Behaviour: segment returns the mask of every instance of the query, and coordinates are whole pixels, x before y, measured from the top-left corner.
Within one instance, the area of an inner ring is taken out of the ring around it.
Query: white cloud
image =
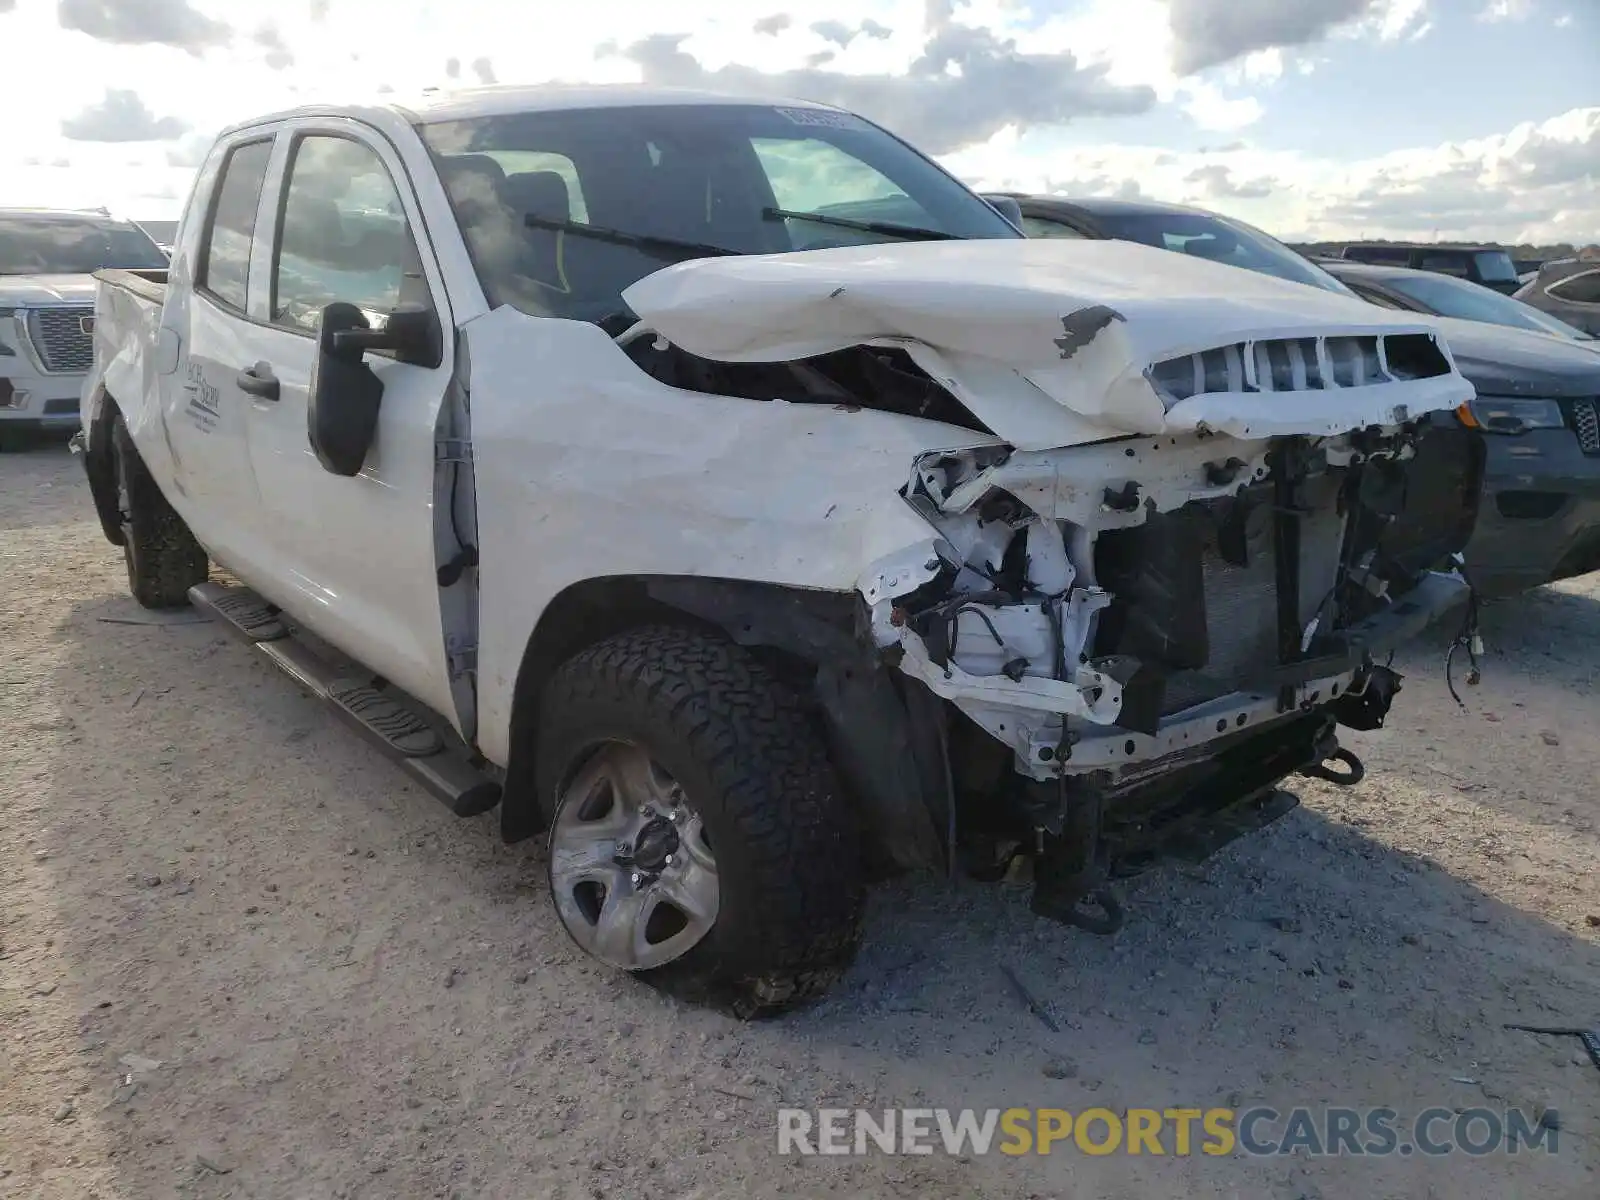
[[[58,0],[58,18],[63,28],[81,32],[101,41],[126,45],[159,44],[182,49],[194,54],[227,42],[233,34],[230,25],[199,11],[187,0]]]
[[[282,70],[294,64],[294,57],[277,26],[269,22],[261,26],[253,36],[253,42],[264,51],[264,61],[268,67],[274,70]]]
[[[1183,76],[1264,50],[1310,44],[1322,40],[1335,29],[1371,15],[1377,0],[1169,0],[1170,23],[1174,37],[1174,69]]]
[[[1244,128],[1258,121],[1263,114],[1263,107],[1260,101],[1251,96],[1229,98],[1217,87],[1199,80],[1193,80],[1180,85],[1179,92],[1184,97],[1182,107],[1201,129],[1215,131],[1231,131]]]
[[[1265,228],[1288,240],[1377,237],[1545,242],[1588,242],[1600,223],[1600,107],[1576,109],[1554,118],[1465,142],[1416,147],[1346,164],[1307,151],[1267,151],[1236,143],[1211,152],[1177,153],[1157,146],[1095,145],[1073,147],[1072,164],[1080,179],[1137,180],[1151,198],[1178,201],[1187,197]],[[1057,186],[1056,157],[1027,156],[1025,139],[1013,138],[951,156],[947,162],[980,187],[1046,192]],[[1211,169],[1224,158],[1227,175]]]
[[[839,104],[887,125],[931,152],[951,151],[993,136],[1002,128],[1064,123],[1081,116],[1138,114],[1152,108],[1157,100],[1152,88],[1110,82],[1103,67],[1081,65],[1070,52],[1025,52],[1013,40],[965,23],[947,22],[932,29],[913,59],[898,71],[822,70],[809,66],[766,72],[734,61],[719,63],[707,52],[695,53],[687,36],[661,32],[626,45],[619,55],[638,69],[647,83],[780,96],[795,96]]]
[[[1534,6],[1533,0],[1491,0],[1478,14],[1478,20],[1491,23],[1505,21],[1516,21],[1525,19],[1532,13]]]
[[[107,89],[103,100],[60,122],[62,135],[69,140],[108,143],[158,141],[178,137],[188,129],[187,123],[171,116],[157,117],[145,104],[136,91],[123,89]]]
[[[1496,25],[1474,20],[1493,0],[1369,0],[1352,19],[1327,23],[1351,4],[1294,0],[1287,6],[1312,15],[1311,35],[1294,42],[1281,25],[1237,23],[1265,11],[1262,0],[1227,0],[1241,52],[1198,75],[1180,76],[1173,64],[1182,52],[1166,0],[864,0],[787,0],[780,6],[616,0],[584,10],[584,20],[543,25],[537,38],[508,38],[526,11],[520,0],[385,0],[385,19],[374,22],[366,0],[38,0],[13,7],[0,0],[0,38],[30,53],[8,57],[8,83],[29,101],[29,120],[11,123],[0,145],[0,203],[104,204],[151,219],[173,216],[215,129],[239,119],[319,99],[368,98],[403,80],[405,89],[485,79],[635,81],[647,74],[723,86],[802,91],[868,109],[984,186],[1199,199],[1281,234],[1576,238],[1592,242],[1600,221],[1594,108],[1460,142],[1352,161],[1325,154],[1313,122],[1296,148],[1270,151],[1237,140],[1288,92],[1283,80],[1316,72],[1297,91],[1347,67],[1350,56],[1331,52],[1338,39],[1398,42],[1423,36],[1432,21],[1492,49]],[[63,124],[80,134],[156,137],[111,143],[67,140]],[[1150,145],[1141,129],[1177,127],[1172,144]],[[607,39],[634,52],[594,56]],[[1540,5],[1551,23],[1574,5]],[[1107,121],[1062,121],[1093,113],[1124,114]],[[807,70],[807,57],[827,49],[835,57]],[[1141,113],[1165,113],[1164,125],[1142,126]],[[1199,142],[1215,148],[1197,153],[1177,148]],[[1229,51],[1210,30],[1211,53]],[[1518,87],[1510,77],[1483,86]],[[1459,54],[1438,68],[1456,70]]]
[[[1390,0],[1377,16],[1373,27],[1380,39],[1388,41],[1421,39],[1433,28],[1429,15],[1430,0]],[[1458,4],[1462,0],[1452,0]]]
[[[1226,164],[1207,164],[1195,168],[1183,178],[1186,183],[1197,185],[1201,190],[1196,199],[1203,200],[1230,199],[1262,199],[1268,197],[1280,186],[1279,181],[1270,176],[1260,176],[1249,179],[1236,179]]]

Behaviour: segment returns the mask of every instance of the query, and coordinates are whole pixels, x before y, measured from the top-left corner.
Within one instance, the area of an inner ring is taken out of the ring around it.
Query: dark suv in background
[[[1434,415],[1482,431],[1488,450],[1485,490],[1474,535],[1465,552],[1472,581],[1485,596],[1505,595],[1600,568],[1600,353],[1577,340],[1475,320],[1435,316],[1461,373],[1479,393],[1454,416]],[[1205,210],[1154,201],[1005,195],[1021,211],[1024,233],[1043,238],[1111,238],[1136,242],[1265,273],[1349,296],[1353,303],[1365,300],[1314,262],[1251,225]]]
[[[1516,292],[1522,285],[1515,262],[1506,250],[1496,247],[1450,247],[1388,244],[1376,245],[1346,245],[1340,256],[1343,260],[1378,265],[1404,267],[1443,274],[1465,279],[1508,295]]]

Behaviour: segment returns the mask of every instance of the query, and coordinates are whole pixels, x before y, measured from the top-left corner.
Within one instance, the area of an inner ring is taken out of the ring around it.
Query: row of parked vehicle
[[[1012,206],[1023,229],[1032,237],[1120,238],[1268,274],[1367,301],[1385,309],[1427,315],[1445,332],[1461,373],[1475,386],[1476,398],[1459,409],[1457,420],[1484,433],[1488,449],[1486,492],[1467,557],[1475,583],[1485,596],[1500,596],[1600,568],[1600,341],[1591,333],[1505,293],[1505,282],[1520,287],[1505,252],[1375,246],[1349,247],[1342,258],[1308,259],[1259,230],[1227,217],[1193,208],[1153,202],[1002,194],[991,198],[1002,207]],[[1553,263],[1545,274],[1557,276],[1552,302],[1566,305],[1589,280],[1600,282],[1600,263]],[[1599,295],[1587,318],[1600,325]],[[1504,270],[1485,258],[1505,257]],[[1402,257],[1410,266],[1378,261]]]
[[[1574,259],[1545,264],[1534,280],[1521,285],[1505,251],[1377,245],[1349,246],[1341,258],[1305,258],[1259,230],[1204,210],[1144,201],[995,194],[988,198],[1033,238],[1126,239],[1359,297],[1381,307],[1446,319],[1458,361],[1479,395],[1459,416],[1490,437],[1489,490],[1469,556],[1481,591],[1494,597],[1600,568],[1600,352],[1600,264]],[[2,210],[0,222],[0,432],[77,427],[82,378],[90,365],[94,271],[103,267],[160,269],[170,249],[156,244],[142,228],[104,213]]]
[[[295,109],[225,129],[200,170],[167,267],[98,273],[79,441],[96,513],[142,605],[199,605],[319,698],[461,817],[497,810],[505,839],[548,836],[551,908],[578,946],[599,961],[756,1015],[816,996],[851,960],[868,870],[924,868],[1000,879],[1019,855],[1033,860],[1035,911],[1104,934],[1124,919],[1113,882],[1172,857],[1195,859],[1294,807],[1281,782],[1298,771],[1349,784],[1362,774],[1336,730],[1381,726],[1400,687],[1390,651],[1446,617],[1471,654],[1474,575],[1459,568],[1481,510],[1511,502],[1506,475],[1484,490],[1488,442],[1577,463],[1600,358],[1577,343],[1374,303],[1256,232],[1202,213],[982,198],[899,138],[836,107],[674,91],[506,87],[369,107]],[[1527,583],[1581,564],[1581,539],[1550,564],[1515,559]],[[1523,338],[1481,368],[1471,338]]]

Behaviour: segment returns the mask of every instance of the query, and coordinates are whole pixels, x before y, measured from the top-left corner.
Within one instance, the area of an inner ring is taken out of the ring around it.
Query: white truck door
[[[173,373],[160,377],[163,423],[174,464],[175,501],[195,534],[223,563],[247,574],[259,569],[260,554],[254,513],[258,503],[246,443],[246,421],[251,399],[237,385],[251,330],[250,309],[252,248],[274,144],[272,135],[248,137],[226,148],[209,196],[195,195],[194,204],[206,206],[192,260],[192,287],[172,287],[161,323],[177,335],[178,357]]]
[[[436,432],[453,365],[453,341],[447,332],[441,365],[424,368],[372,351],[367,358],[383,385],[376,437],[359,474],[347,478],[324,470],[308,441],[308,386],[317,349],[315,334],[322,307],[337,301],[351,303],[378,320],[401,307],[430,306],[446,332],[454,329],[439,268],[426,241],[413,233],[424,227],[402,164],[389,143],[359,123],[343,119],[310,119],[289,125],[281,172],[274,172],[265,257],[266,308],[247,342],[252,362],[233,364],[258,378],[248,417],[248,449],[260,498],[259,522],[272,551],[270,598],[318,635],[451,719],[456,719],[441,622],[433,509]]]

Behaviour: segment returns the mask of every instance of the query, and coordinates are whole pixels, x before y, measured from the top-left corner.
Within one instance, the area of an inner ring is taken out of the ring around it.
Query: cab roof
[[[498,85],[457,89],[428,89],[402,97],[368,98],[348,104],[317,104],[263,115],[229,126],[219,137],[257,125],[306,116],[352,116],[365,119],[382,112],[407,124],[426,123],[529,112],[637,107],[778,104],[788,107],[827,109],[833,108],[813,101],[727,93],[713,91],[628,84],[601,85],[548,83],[533,85]]]

